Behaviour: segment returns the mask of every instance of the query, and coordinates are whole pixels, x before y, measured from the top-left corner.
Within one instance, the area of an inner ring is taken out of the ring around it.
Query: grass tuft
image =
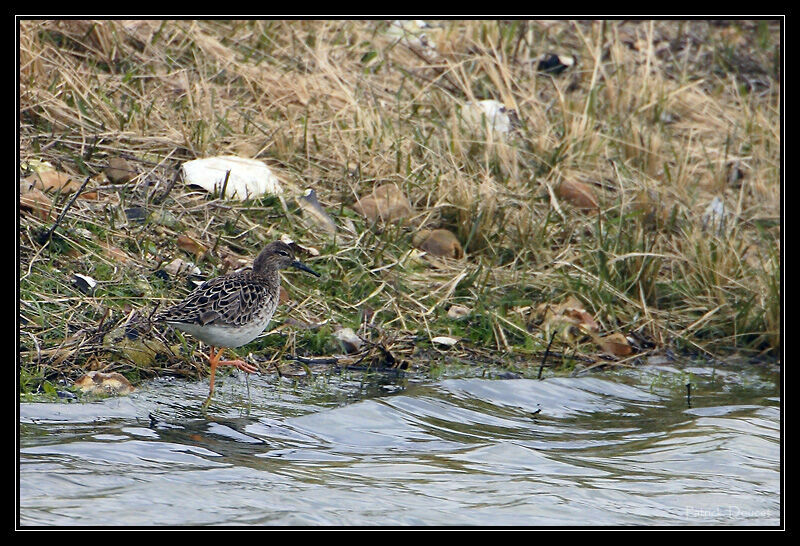
[[[165,345],[182,348],[159,355],[146,367],[102,341],[112,329],[188,293],[192,278],[163,276],[163,267],[176,258],[196,263],[205,279],[241,267],[236,257],[253,258],[266,243],[285,234],[320,254],[303,258],[324,277],[284,276],[289,300],[277,314],[274,333],[241,350],[324,356],[339,349],[332,332],[350,326],[370,342],[371,361],[389,361],[379,346],[418,369],[466,360],[536,370],[549,341],[529,310],[575,297],[606,334],[635,332],[657,348],[674,347],[714,354],[737,352],[777,356],[780,349],[780,21],[629,21],[430,21],[431,28],[404,34],[385,21],[141,21],[19,20],[19,176],[25,178],[43,162],[80,180],[92,177],[85,194],[71,205],[48,241],[41,241],[73,196],[53,191],[50,216],[21,208],[19,219],[19,335],[22,391],[29,392],[87,369],[116,370],[142,377],[164,373],[195,375],[203,366],[196,340],[166,334]],[[259,158],[282,180],[286,195],[233,203],[185,186],[175,175],[182,161],[224,153]],[[415,210],[406,220],[377,226],[351,210],[357,198],[388,182],[398,185]],[[420,258],[411,252],[417,229],[444,228],[455,233],[466,255],[463,260]],[[484,115],[476,124],[467,113],[471,102],[496,99],[517,112],[519,124],[509,135],[496,132]],[[310,186],[340,229],[332,237],[308,221],[294,199]],[[576,56],[579,64],[557,76],[537,73],[536,58],[553,50]],[[584,336],[551,351],[571,363],[601,358],[590,338]],[[136,167],[136,177],[128,184],[99,183],[110,158],[123,158]],[[725,228],[708,221],[707,208],[715,197],[724,202]],[[580,208],[563,188],[578,182],[595,205]],[[438,335],[460,339],[449,354],[429,341]],[[73,279],[75,273],[95,278],[98,287],[87,293]],[[191,237],[202,249],[192,253],[177,243],[180,235]],[[457,304],[470,310],[466,318],[448,318],[448,308]]]

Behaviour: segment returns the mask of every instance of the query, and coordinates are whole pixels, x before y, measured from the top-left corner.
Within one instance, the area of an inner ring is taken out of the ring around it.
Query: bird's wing
[[[217,277],[210,280],[194,290],[180,303],[157,314],[154,320],[170,322],[190,323],[203,325],[210,324],[240,324],[246,321],[248,311],[255,305],[259,292],[263,291],[260,286],[243,275]]]

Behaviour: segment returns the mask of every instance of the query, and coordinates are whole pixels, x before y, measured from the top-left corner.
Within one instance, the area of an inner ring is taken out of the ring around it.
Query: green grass
[[[780,350],[780,83],[774,66],[780,38],[776,21],[738,21],[719,25],[700,21],[613,22],[441,21],[425,32],[436,45],[435,57],[387,33],[388,21],[175,21],[134,23],[36,20],[20,22],[20,175],[31,160],[45,161],[79,178],[99,176],[110,157],[126,157],[142,175],[129,186],[88,185],[99,199],[76,201],[46,246],[36,236],[50,227],[71,196],[56,194],[50,219],[22,211],[19,218],[20,391],[31,392],[90,367],[121,371],[138,378],[163,373],[196,374],[202,362],[195,339],[176,354],[161,355],[148,368],[101,344],[102,335],[137,311],[146,317],[155,305],[176,301],[191,289],[185,277],[162,279],[155,272],[176,257],[196,263],[206,278],[229,271],[231,253],[252,259],[266,243],[285,235],[320,252],[302,258],[323,276],[318,280],[297,273],[284,276],[291,303],[278,310],[276,322],[290,317],[309,325],[308,329],[287,328],[232,353],[327,355],[341,351],[332,333],[347,326],[434,377],[442,362],[429,362],[431,336],[449,335],[463,340],[450,351],[463,360],[498,362],[525,370],[537,367],[548,341],[534,310],[575,297],[600,326],[600,334],[640,332],[656,347],[720,355],[736,353],[777,357]],[[179,180],[161,200],[182,161],[226,153],[263,159],[282,180],[285,195],[232,203],[187,188]],[[375,225],[351,210],[356,198],[385,183],[397,183],[416,211],[407,220]],[[435,261],[410,255],[417,229],[441,227],[453,231],[467,254],[464,260]],[[466,118],[467,101],[495,99],[518,111],[521,127],[509,137],[493,133],[485,119],[476,127]],[[311,186],[340,229],[332,238],[306,219],[294,199]],[[589,336],[555,341],[563,372],[584,358],[604,360]],[[552,48],[578,55],[578,67],[553,78],[536,73],[531,61]],[[734,228],[724,234],[702,229],[704,207],[717,195],[735,215]],[[600,211],[580,211],[555,190],[565,180],[583,182],[595,192]],[[93,294],[83,294],[69,281],[75,272],[101,281]],[[179,247],[179,235],[189,235],[207,248],[200,256]],[[455,303],[472,309],[467,318],[451,320],[446,311]],[[124,210],[139,207],[147,212],[144,222],[130,221]],[[744,176],[730,181],[732,164],[739,164]],[[162,330],[168,346],[180,338]]]

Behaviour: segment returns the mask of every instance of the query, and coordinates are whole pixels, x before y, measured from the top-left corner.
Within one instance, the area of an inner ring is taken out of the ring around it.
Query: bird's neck
[[[251,273],[251,277],[256,280],[263,283],[271,285],[280,285],[280,276],[278,270],[270,268],[265,269],[260,271],[256,271],[255,268]]]

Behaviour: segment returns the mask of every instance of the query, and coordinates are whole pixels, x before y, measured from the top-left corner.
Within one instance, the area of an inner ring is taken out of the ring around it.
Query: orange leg
[[[233,366],[247,373],[254,373],[258,371],[258,368],[243,361],[239,360],[226,360],[220,361],[220,358],[225,348],[220,348],[216,355],[214,353],[214,347],[210,347],[209,361],[211,370],[210,381],[210,389],[206,404],[209,402],[214,391],[215,377],[216,368],[219,366]]]

